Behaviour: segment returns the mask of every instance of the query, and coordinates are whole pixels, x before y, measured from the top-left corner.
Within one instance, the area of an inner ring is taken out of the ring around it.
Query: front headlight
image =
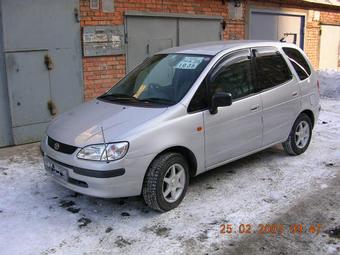
[[[106,144],[106,148],[105,149],[105,144],[102,144],[90,145],[83,148],[78,152],[77,157],[80,159],[90,160],[101,161],[111,161],[120,159],[124,157],[128,150],[128,146],[129,146],[128,142],[120,142],[118,143],[110,143]]]

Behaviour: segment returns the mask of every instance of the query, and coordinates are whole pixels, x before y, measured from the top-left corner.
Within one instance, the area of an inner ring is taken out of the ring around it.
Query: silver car
[[[173,48],[161,52],[147,59],[103,95],[55,118],[48,127],[46,136],[41,145],[43,151],[45,167],[56,182],[74,191],[92,196],[109,198],[142,195],[148,206],[160,211],[167,211],[177,207],[184,197],[191,177],[274,145],[280,143],[289,155],[299,155],[307,149],[311,140],[312,130],[317,120],[320,108],[317,78],[310,63],[303,51],[294,45],[277,42],[247,41],[219,41]]]

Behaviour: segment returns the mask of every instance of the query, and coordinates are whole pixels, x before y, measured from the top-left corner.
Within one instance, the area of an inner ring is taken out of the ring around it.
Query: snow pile
[[[321,97],[326,98],[340,99],[340,72],[338,72],[334,70],[320,70],[318,73],[318,77],[320,84],[320,91]]]

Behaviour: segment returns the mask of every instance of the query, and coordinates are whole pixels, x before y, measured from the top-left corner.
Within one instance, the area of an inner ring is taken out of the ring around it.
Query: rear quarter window
[[[308,63],[304,57],[299,50],[292,48],[287,47],[283,47],[283,50],[288,57],[290,61],[298,75],[301,81],[307,78],[311,75],[311,71],[310,67]]]
[[[255,49],[256,76],[258,86],[261,90],[270,88],[284,83],[292,79],[292,75],[290,70],[286,62],[281,54],[275,49]]]

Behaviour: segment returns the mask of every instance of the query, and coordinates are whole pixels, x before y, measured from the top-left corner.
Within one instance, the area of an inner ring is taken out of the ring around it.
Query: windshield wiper
[[[169,105],[173,105],[175,102],[171,100],[163,98],[151,98],[139,99],[133,96],[132,96],[125,94],[105,94],[97,98],[110,101],[121,100],[127,100],[136,102],[149,103],[156,104]]]
[[[146,98],[144,99],[137,99],[138,101],[143,102],[154,103],[158,104],[173,105],[175,102],[172,100],[167,99],[163,98]]]
[[[103,95],[98,97],[99,99],[103,99],[111,101],[118,100],[131,100],[138,101],[138,99],[132,96],[125,94],[105,94]]]

